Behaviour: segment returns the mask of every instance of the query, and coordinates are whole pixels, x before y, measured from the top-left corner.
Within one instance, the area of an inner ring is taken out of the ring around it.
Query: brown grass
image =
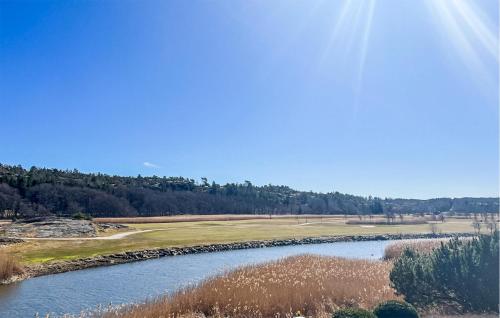
[[[133,224],[156,223],[166,223],[189,222],[214,221],[240,221],[249,220],[270,219],[270,216],[267,214],[256,215],[252,214],[245,214],[241,215],[229,214],[223,215],[184,215],[166,216],[144,217],[120,217],[98,218],[94,218],[93,221],[97,223],[120,223]],[[271,219],[294,219],[298,217],[301,219],[311,219],[334,218],[344,218],[340,215],[272,215]]]
[[[427,224],[429,220],[423,219],[416,219],[416,218],[400,220],[396,220],[388,222],[387,220],[378,218],[380,219],[368,220],[356,220],[354,219],[346,221],[346,224],[353,225],[410,225]]]
[[[0,281],[3,281],[8,279],[15,275],[20,275],[24,273],[22,266],[18,263],[17,259],[13,257],[13,256],[2,251],[0,251]]]
[[[442,242],[446,242],[450,239],[433,239],[431,240],[411,240],[396,242],[389,245],[385,248],[384,253],[384,260],[392,260],[400,256],[406,248],[409,248],[420,253],[425,253],[429,254],[436,248],[440,246]]]
[[[362,260],[352,260],[340,258],[309,255],[289,257],[281,260],[259,265],[246,266],[216,277],[204,281],[196,286],[182,290],[172,295],[141,305],[128,306],[99,314],[101,318],[121,317],[126,318],[169,317],[182,317],[195,315],[215,317],[290,317],[298,311],[309,316],[320,317],[328,317],[336,308],[351,306],[371,308],[382,301],[396,298],[393,289],[389,287],[389,274],[392,263],[386,262]]]

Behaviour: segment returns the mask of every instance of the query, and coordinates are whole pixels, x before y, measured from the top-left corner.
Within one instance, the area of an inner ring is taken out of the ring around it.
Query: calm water
[[[253,249],[168,257],[152,260],[84,270],[34,278],[7,286],[0,286],[0,318],[34,317],[37,312],[43,317],[46,313],[57,316],[66,313],[77,314],[83,310],[92,309],[99,305],[118,304],[143,301],[147,298],[154,297],[190,284],[195,283],[207,277],[241,265],[269,261],[292,255],[307,253],[354,258],[378,259],[382,257],[384,248],[392,241],[372,241],[368,242],[346,242]]]

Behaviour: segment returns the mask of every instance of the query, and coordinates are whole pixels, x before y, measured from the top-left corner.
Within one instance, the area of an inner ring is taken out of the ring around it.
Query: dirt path
[[[68,240],[115,240],[124,238],[128,236],[140,233],[144,233],[147,232],[165,230],[163,229],[149,229],[147,230],[140,230],[114,234],[109,236],[93,237],[78,237],[56,238],[42,238],[26,237],[22,237],[19,239],[26,240],[59,240],[63,241]]]

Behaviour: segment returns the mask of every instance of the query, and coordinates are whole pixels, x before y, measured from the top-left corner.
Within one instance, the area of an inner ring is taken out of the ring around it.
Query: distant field
[[[342,217],[336,217],[310,218],[300,217],[285,218],[259,219],[242,220],[192,221],[161,223],[149,223],[127,224],[131,227],[126,231],[143,230],[152,230],[148,232],[138,233],[115,240],[60,240],[56,241],[34,240],[16,246],[5,248],[20,257],[23,262],[34,263],[56,260],[73,259],[114,253],[126,251],[178,246],[185,246],[205,244],[254,240],[310,237],[344,235],[405,233],[431,233],[431,227],[427,224],[391,225],[359,225],[345,224],[346,220]],[[436,224],[436,230],[444,233],[459,232],[473,232],[472,220],[456,219],[449,218],[445,223]]]
[[[186,215],[166,216],[144,217],[129,217],[107,218],[94,218],[93,220],[98,223],[116,223],[125,224],[148,223],[167,223],[184,222],[207,221],[233,221],[244,220],[267,219],[284,219],[288,218],[297,219],[312,219],[333,218],[344,218],[344,215],[329,215],[325,216],[321,215],[271,215],[273,216],[262,214],[257,215],[255,214],[221,214],[219,215]]]

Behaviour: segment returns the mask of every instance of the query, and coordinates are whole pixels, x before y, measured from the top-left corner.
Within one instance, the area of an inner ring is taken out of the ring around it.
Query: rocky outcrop
[[[96,228],[92,222],[87,220],[76,220],[68,218],[46,217],[18,221],[2,226],[3,235],[16,238],[22,237],[39,238],[57,238],[80,237],[95,237],[97,233]]]
[[[89,220],[85,220],[55,217],[35,217],[37,218],[25,219],[10,223],[0,225],[0,235],[13,238],[65,238],[96,237],[98,232],[105,232],[111,230],[122,230],[128,228],[128,226],[120,224],[104,223],[98,223],[96,224]]]
[[[344,236],[312,237],[291,239],[273,240],[261,240],[241,242],[200,245],[185,247],[175,247],[126,252],[81,259],[66,261],[51,262],[42,264],[32,265],[26,269],[28,276],[32,277],[65,272],[101,266],[106,266],[170,256],[213,252],[245,249],[271,247],[295,245],[327,243],[340,242],[365,241],[429,238],[443,238],[455,236],[474,236],[470,233],[456,233],[454,234],[397,234],[375,235],[350,235]]]
[[[96,226],[99,231],[118,230],[126,229],[129,227],[127,226],[122,224],[116,223],[95,223],[94,225]]]
[[[9,245],[16,244],[24,242],[24,240],[16,238],[4,237],[0,237],[0,247]]]

